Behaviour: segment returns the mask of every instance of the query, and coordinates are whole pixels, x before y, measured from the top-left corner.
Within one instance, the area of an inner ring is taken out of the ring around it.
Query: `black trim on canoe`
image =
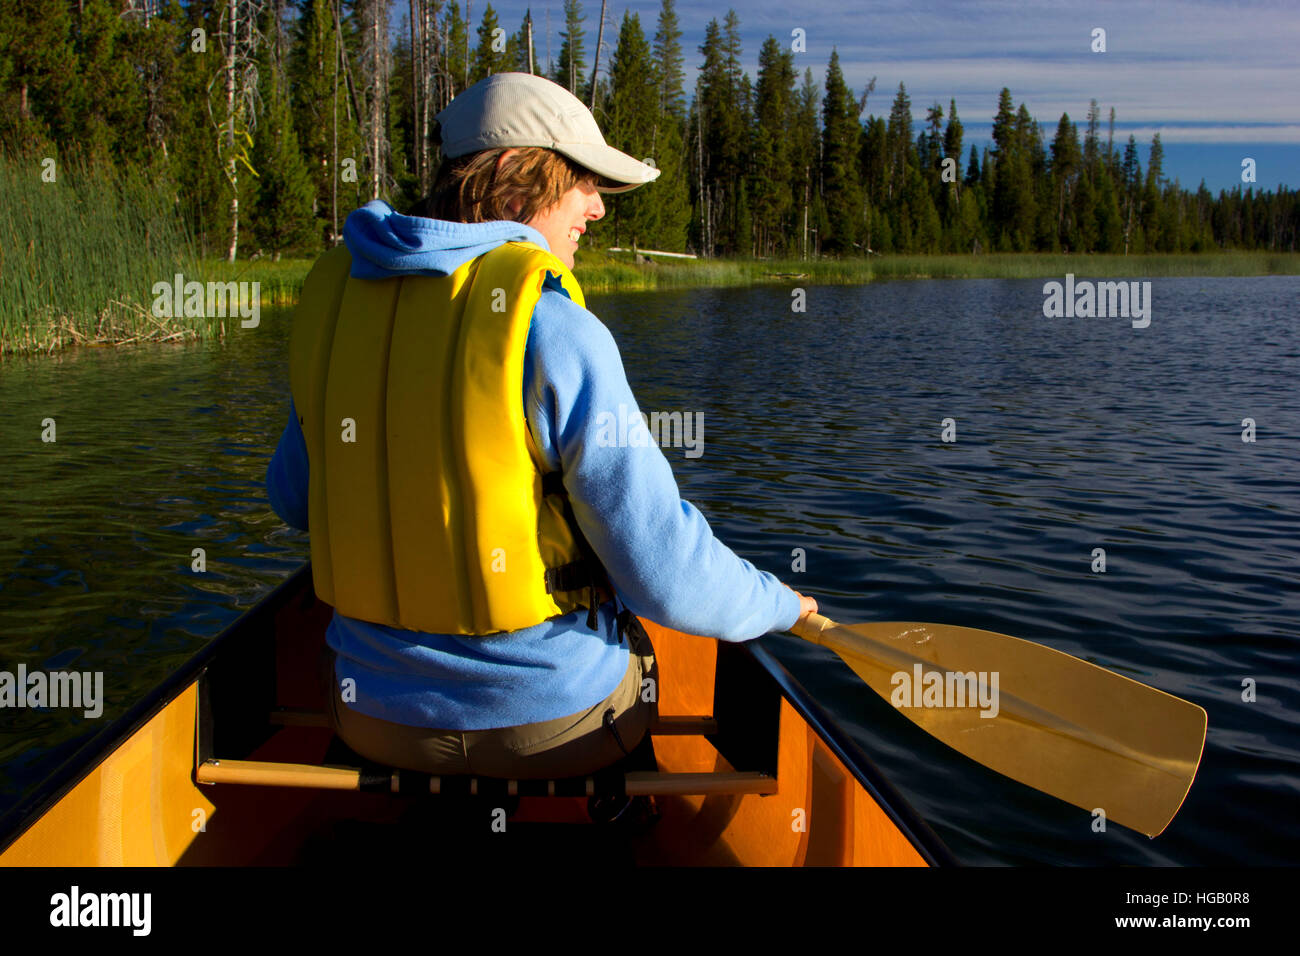
[[[311,567],[308,562],[275,588],[200,649],[186,662],[126,713],[86,742],[53,773],[0,818],[0,853],[2,853],[55,804],[93,771],[136,732],[194,682],[224,647],[251,626],[273,622],[275,614],[283,607],[310,581]]]
[[[311,565],[309,561],[223,630],[176,671],[122,716],[84,743],[60,768],[0,817],[0,854],[161,710],[198,679],[220,652],[252,628],[272,629],[275,615],[311,583]],[[860,747],[769,650],[754,641],[725,647],[739,651],[764,670],[799,713],[930,865],[958,865],[957,859]]]
[[[909,840],[923,859],[931,866],[957,866],[959,862],[949,849],[861,748],[799,682],[768,648],[756,642],[745,642],[737,646],[749,654],[775,680],[785,697],[879,806],[889,819]]]

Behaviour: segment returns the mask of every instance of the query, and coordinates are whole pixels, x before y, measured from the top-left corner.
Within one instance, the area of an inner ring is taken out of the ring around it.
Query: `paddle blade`
[[[1101,808],[1109,819],[1154,837],[1165,829],[1183,803],[1197,771],[1206,736],[1207,716],[1201,707],[1049,647],[992,632],[956,626],[916,623],[873,623],[842,626],[814,614],[812,623],[801,628],[798,635],[832,649],[874,690],[919,727],[965,755],[1002,774],[1089,811]]]

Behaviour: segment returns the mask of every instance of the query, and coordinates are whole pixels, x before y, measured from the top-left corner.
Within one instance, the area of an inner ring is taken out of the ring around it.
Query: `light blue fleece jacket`
[[[522,396],[527,421],[548,470],[561,470],[578,524],[605,566],[620,601],[635,613],[671,628],[728,641],[743,641],[792,627],[799,614],[798,597],[769,573],[760,571],[715,538],[704,516],[680,495],[668,461],[653,441],[612,448],[606,413],[639,424],[639,414],[612,334],[593,314],[570,300],[557,281],[548,277],[527,335]],[[403,725],[473,731],[548,720],[588,710],[619,685],[629,664],[627,644],[620,641],[612,601],[599,608],[597,630],[591,631],[581,610],[520,630],[493,637],[433,634],[390,627],[335,614],[326,639],[337,654],[336,679],[355,679],[356,711]],[[352,277],[383,278],[399,274],[444,275],[506,241],[529,240],[549,250],[545,237],[527,225],[511,222],[463,224],[399,215],[383,202],[373,201],[348,216],[343,237],[353,257]],[[288,423],[267,471],[269,503],[287,524],[307,531],[309,466],[304,438],[291,403]]]

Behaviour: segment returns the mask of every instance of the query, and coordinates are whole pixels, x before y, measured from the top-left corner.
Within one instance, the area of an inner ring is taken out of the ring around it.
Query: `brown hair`
[[[604,179],[551,149],[539,147],[519,148],[497,168],[498,158],[508,150],[502,146],[451,159],[444,158],[436,175],[431,194],[417,207],[416,214],[441,220],[468,223],[504,220],[526,222],[538,213],[556,204],[573,187],[586,179],[605,186]],[[512,202],[521,202],[521,208],[512,215],[510,208]]]

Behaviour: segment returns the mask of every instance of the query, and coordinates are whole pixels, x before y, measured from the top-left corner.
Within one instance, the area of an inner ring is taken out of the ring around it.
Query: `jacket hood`
[[[351,277],[377,279],[406,274],[446,276],[465,263],[509,241],[530,241],[549,251],[549,244],[539,231],[525,224],[509,221],[463,223],[401,215],[381,200],[373,200],[348,215],[343,232],[344,242],[352,256]]]

